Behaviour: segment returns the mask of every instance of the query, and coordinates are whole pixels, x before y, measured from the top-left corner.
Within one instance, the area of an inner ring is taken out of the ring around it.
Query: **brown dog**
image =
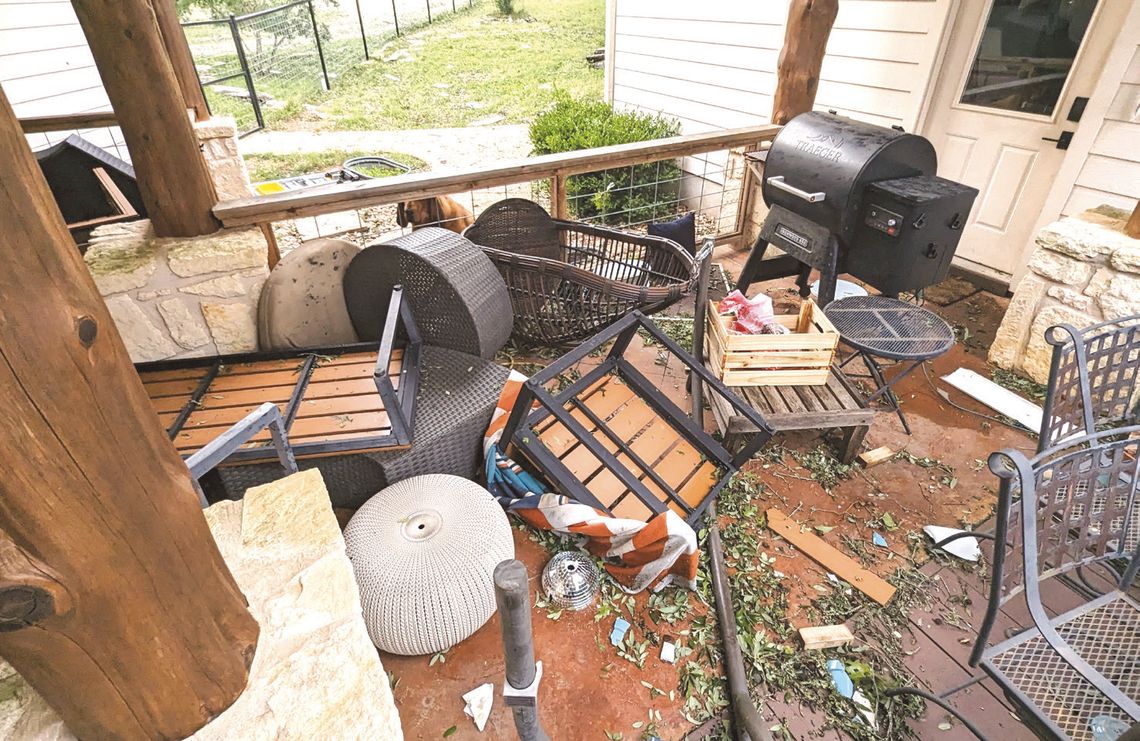
[[[427,226],[438,226],[460,234],[474,222],[473,214],[448,195],[402,202],[397,205],[397,223],[402,227],[412,226],[413,230]]]

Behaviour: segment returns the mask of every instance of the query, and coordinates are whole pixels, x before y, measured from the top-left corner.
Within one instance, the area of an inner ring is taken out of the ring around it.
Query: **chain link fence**
[[[384,42],[448,14],[474,6],[476,0],[299,0],[272,8],[227,18],[183,22],[204,95],[212,113],[234,116],[243,135],[263,128],[276,117],[297,114],[296,108],[336,85],[340,78],[361,62],[380,55]]]

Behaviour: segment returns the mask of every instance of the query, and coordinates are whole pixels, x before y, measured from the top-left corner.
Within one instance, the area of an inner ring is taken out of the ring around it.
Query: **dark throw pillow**
[[[655,223],[650,223],[647,228],[648,235],[670,239],[678,243],[692,254],[696,254],[695,216],[694,212],[689,212],[672,221]]]

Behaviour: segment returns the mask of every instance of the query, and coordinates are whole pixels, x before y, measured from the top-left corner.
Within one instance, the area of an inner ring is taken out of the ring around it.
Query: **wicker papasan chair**
[[[672,305],[692,290],[698,278],[699,260],[673,240],[552,218],[541,206],[526,199],[512,198],[499,201],[485,210],[463,235],[480,247],[500,271],[508,287],[514,313],[513,337],[529,343],[551,345],[564,344],[590,337],[635,309],[650,314]]]

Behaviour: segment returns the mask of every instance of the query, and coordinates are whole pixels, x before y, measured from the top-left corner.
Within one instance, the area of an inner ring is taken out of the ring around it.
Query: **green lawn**
[[[498,113],[505,117],[502,123],[524,123],[552,102],[556,89],[574,96],[602,97],[603,71],[591,68],[583,57],[604,45],[604,0],[526,0],[520,19],[500,17],[493,2],[484,2],[387,43],[371,63],[361,64],[334,83],[333,90],[307,102],[317,105],[322,115],[322,129],[394,129],[463,126]],[[401,52],[413,61],[381,61]],[[275,128],[288,128],[290,123],[278,114]]]
[[[245,154],[244,159],[249,170],[252,183],[322,172],[340,167],[342,163],[351,158],[361,156],[382,156],[409,166],[415,171],[421,171],[427,167],[424,161],[412,155],[396,152],[370,152],[330,149],[319,152],[279,154]],[[374,177],[382,177],[400,174],[399,170],[387,169],[372,173]]]

